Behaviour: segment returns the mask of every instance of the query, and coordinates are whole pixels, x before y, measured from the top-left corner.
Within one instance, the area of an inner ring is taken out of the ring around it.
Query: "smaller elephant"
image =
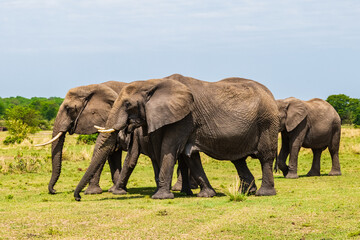
[[[282,144],[278,159],[278,165],[283,174],[287,178],[298,178],[297,170],[298,162],[298,154],[301,147],[311,148],[313,153],[313,159],[312,166],[307,176],[320,176],[320,160],[322,151],[328,148],[332,159],[332,168],[329,175],[341,175],[339,159],[339,147],[341,131],[341,120],[335,109],[328,103],[321,99],[315,98],[308,101],[304,101],[291,97],[286,99],[277,100],[278,109],[280,114],[280,130],[282,138]],[[289,166],[286,165],[286,159],[290,153]]]

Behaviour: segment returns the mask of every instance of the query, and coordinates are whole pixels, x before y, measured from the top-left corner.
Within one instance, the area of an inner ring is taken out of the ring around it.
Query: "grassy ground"
[[[82,202],[76,202],[73,198],[73,191],[88,166],[93,147],[85,145],[76,145],[74,136],[67,136],[62,173],[56,187],[58,194],[50,195],[47,191],[47,186],[51,173],[50,147],[36,148],[27,142],[13,146],[5,146],[0,142],[0,239],[44,238],[67,239],[360,239],[360,129],[343,128],[340,157],[343,175],[336,177],[326,176],[331,167],[331,158],[326,150],[321,159],[321,177],[304,177],[311,165],[312,157],[311,150],[301,150],[299,162],[299,179],[284,179],[280,173],[275,173],[276,196],[266,197],[249,196],[243,202],[234,202],[224,193],[236,183],[236,171],[230,162],[216,161],[202,154],[203,165],[211,183],[218,193],[216,197],[209,199],[189,197],[176,193],[173,200],[152,200],[151,196],[155,188],[151,163],[146,157],[142,156],[129,182],[129,194],[124,196],[116,196],[106,192],[111,186],[109,169],[107,165],[101,179],[101,185],[105,192],[100,195],[82,195]],[[261,186],[261,173],[259,161],[255,159],[248,159],[248,164],[256,179],[256,185]],[[50,139],[50,132],[41,132],[32,137],[34,144]],[[6,137],[5,133],[0,133],[0,141]]]

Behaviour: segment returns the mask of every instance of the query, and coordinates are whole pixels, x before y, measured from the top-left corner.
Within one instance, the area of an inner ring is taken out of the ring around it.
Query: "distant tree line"
[[[49,121],[55,118],[60,105],[63,101],[63,98],[57,97],[43,98],[45,97],[34,97],[30,99],[18,96],[17,97],[1,98],[0,96],[0,119],[6,119],[7,115],[7,111],[13,108],[20,109],[32,109],[36,114],[39,120],[45,120]]]
[[[28,138],[28,133],[34,133],[40,129],[44,130],[51,129],[53,123],[63,99],[58,97],[45,98],[35,97],[29,99],[18,96],[16,97],[4,98],[0,98],[0,127],[6,127],[10,134],[4,141],[5,144],[15,143],[19,143]]]

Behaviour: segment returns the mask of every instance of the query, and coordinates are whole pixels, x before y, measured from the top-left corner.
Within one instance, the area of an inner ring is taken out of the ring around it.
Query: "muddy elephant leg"
[[[206,175],[202,166],[199,152],[196,152],[192,153],[191,157],[185,156],[184,158],[186,161],[186,163],[190,169],[192,175],[197,182],[197,183],[200,187],[200,191],[197,195],[197,197],[212,197],[216,195],[215,191],[212,187]]]
[[[257,186],[256,186],[254,177],[250,171],[247,165],[246,161],[246,157],[238,160],[231,161],[234,165],[236,169],[241,182],[240,189],[239,187],[239,192],[246,193],[250,195],[255,194],[257,189]]]
[[[90,181],[89,184],[88,188],[84,191],[84,194],[101,194],[103,191],[100,186],[99,183],[101,174],[105,164],[105,162],[100,165],[100,166],[97,170],[93,177]]]
[[[307,174],[307,176],[320,176],[320,161],[321,157],[322,149],[312,149],[313,155],[313,159],[312,166],[310,170]]]
[[[329,147],[329,151],[331,155],[332,161],[332,168],[330,172],[329,171],[329,176],[336,176],[341,175],[341,169],[339,159],[339,145],[340,141],[341,127],[337,128],[339,129],[336,129],[334,134],[333,135],[331,143]]]
[[[259,188],[256,192],[256,196],[265,196],[276,195],[276,191],[274,187],[274,180],[272,168],[274,159],[270,157],[271,158],[260,157],[262,158],[259,158],[261,164],[262,172],[262,183],[260,189]]]
[[[122,156],[122,150],[120,147],[119,149],[115,151],[109,156],[108,161],[110,168],[113,185],[108,191],[111,192],[114,190],[116,182],[119,180],[120,174],[122,168],[121,164]]]

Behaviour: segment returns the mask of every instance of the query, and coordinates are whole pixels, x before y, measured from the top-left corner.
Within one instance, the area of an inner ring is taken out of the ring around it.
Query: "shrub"
[[[31,143],[31,139],[28,136],[28,134],[34,131],[33,129],[26,124],[22,122],[19,120],[7,120],[6,123],[10,136],[7,136],[3,142],[6,145],[17,143],[19,144],[26,139],[28,139]]]

